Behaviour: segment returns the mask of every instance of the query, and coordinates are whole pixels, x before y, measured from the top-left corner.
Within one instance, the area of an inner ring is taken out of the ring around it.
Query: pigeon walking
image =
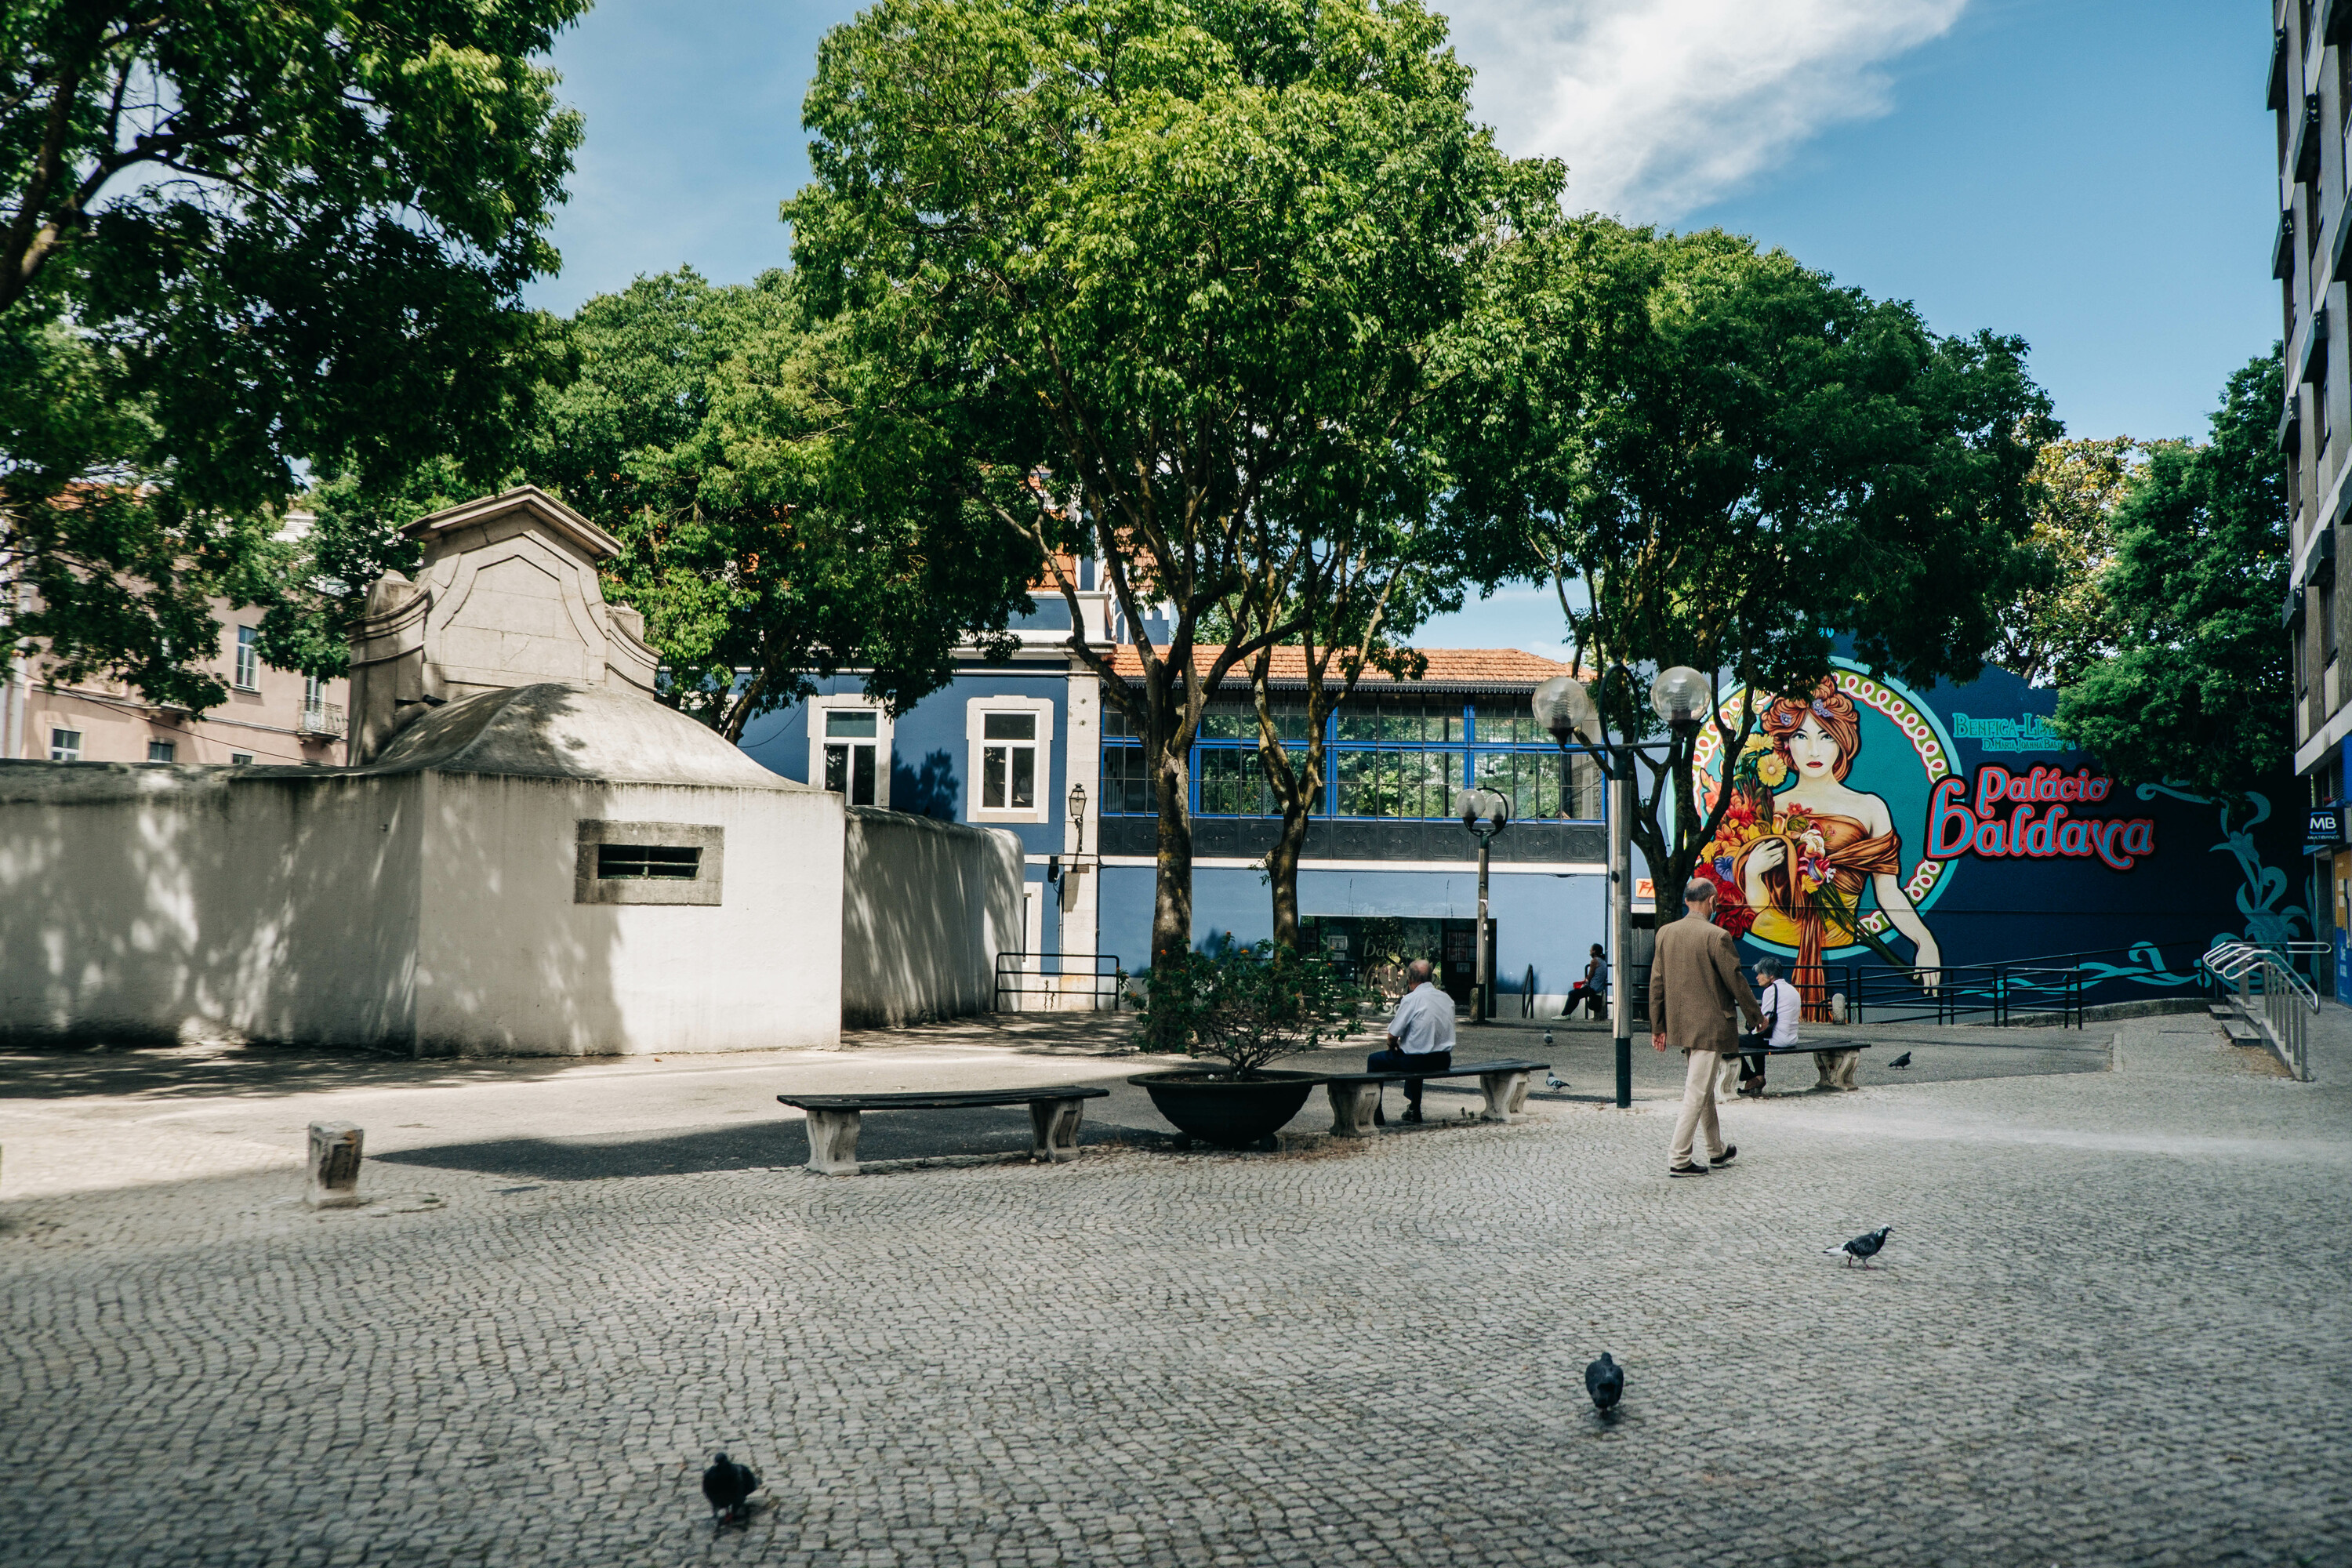
[[[1901,1069],[1909,1068],[1912,1063],[1912,1054],[1906,1051],[1887,1064],[1891,1068]]]
[[[1604,1352],[1587,1366],[1585,1377],[1588,1392],[1598,1412],[1604,1415],[1611,1414],[1621,1400],[1623,1389],[1623,1373],[1608,1352]]]
[[[1869,1268],[1869,1260],[1882,1249],[1892,1227],[1885,1226],[1874,1232],[1864,1234],[1839,1246],[1825,1250],[1825,1255],[1836,1256],[1843,1253],[1848,1267],[1858,1260]]]
[[[1570,1085],[1555,1074],[1548,1076],[1546,1082],[1548,1089],[1556,1091],[1567,1089]]]
[[[759,1476],[747,1466],[731,1461],[727,1454],[719,1451],[702,1477],[702,1489],[714,1511],[714,1529],[748,1518],[748,1499],[761,1484]]]

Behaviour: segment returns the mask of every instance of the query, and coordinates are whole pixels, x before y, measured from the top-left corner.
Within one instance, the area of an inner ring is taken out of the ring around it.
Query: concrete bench
[[[1874,1042],[1856,1039],[1842,1039],[1827,1044],[1801,1039],[1796,1044],[1748,1051],[1743,1054],[1769,1056],[1807,1054],[1831,1054],[1839,1058],[1822,1073],[1817,1088],[1826,1085],[1849,1089],[1858,1088],[1853,1079],[1859,1051],[1872,1047]],[[1742,1052],[1725,1053],[1725,1082],[1728,1082]]]
[[[1326,1079],[1327,1095],[1333,1111],[1333,1136],[1369,1137],[1381,1112],[1381,1100],[1386,1085],[1415,1079],[1477,1078],[1486,1103],[1480,1120],[1490,1122],[1507,1122],[1512,1115],[1523,1111],[1532,1072],[1549,1070],[1549,1062],[1509,1060],[1463,1064],[1430,1073],[1391,1071],[1332,1075]]]
[[[889,1092],[852,1095],[777,1095],[778,1101],[804,1110],[808,1120],[809,1169],[825,1174],[857,1174],[856,1146],[863,1111],[967,1109],[1027,1104],[1033,1125],[1032,1160],[1061,1163],[1076,1160],[1084,1100],[1108,1095],[1108,1089],[1099,1087],[1063,1085],[997,1090]]]

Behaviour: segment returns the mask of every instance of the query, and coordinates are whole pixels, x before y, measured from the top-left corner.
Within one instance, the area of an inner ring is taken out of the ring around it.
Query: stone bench
[[[997,1090],[887,1092],[849,1095],[778,1095],[778,1101],[803,1110],[807,1117],[811,1170],[826,1174],[857,1174],[856,1146],[863,1111],[986,1108],[1026,1104],[1034,1125],[1033,1160],[1061,1163],[1076,1160],[1084,1100],[1108,1095],[1107,1088],[1061,1085]]]
[[[1512,1115],[1523,1111],[1532,1072],[1549,1070],[1549,1062],[1508,1060],[1462,1064],[1429,1073],[1390,1071],[1331,1075],[1324,1081],[1334,1118],[1332,1134],[1343,1137],[1369,1137],[1380,1113],[1385,1086],[1415,1079],[1477,1078],[1486,1103],[1480,1121],[1507,1123]]]
[[[1801,1040],[1793,1045],[1766,1047],[1759,1051],[1750,1050],[1744,1054],[1780,1055],[1819,1054],[1834,1056],[1836,1059],[1822,1071],[1815,1088],[1832,1087],[1847,1089],[1857,1089],[1853,1077],[1859,1051],[1873,1047],[1874,1041],[1842,1039],[1832,1045]],[[1729,1081],[1729,1074],[1737,1066],[1740,1052],[1725,1053],[1726,1075],[1724,1081]]]

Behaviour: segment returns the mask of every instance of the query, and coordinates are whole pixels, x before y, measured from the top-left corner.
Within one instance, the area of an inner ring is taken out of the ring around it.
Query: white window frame
[[[1045,823],[1058,819],[1060,813],[1053,795],[1054,704],[1050,699],[1018,697],[973,697],[967,700],[968,754],[965,784],[965,820],[976,823]],[[982,805],[984,730],[987,714],[1023,713],[1034,715],[1036,721],[1035,746],[1038,759],[1037,797],[1034,807],[989,808]]]
[[[151,763],[176,763],[176,742],[172,741],[158,741],[151,740],[148,743],[149,755],[147,760]],[[154,754],[159,746],[169,754],[160,757]]]
[[[82,760],[83,731],[52,725],[48,754],[51,762],[78,762]],[[70,744],[59,742],[60,736],[72,736]]]
[[[232,752],[230,759],[230,765],[251,765],[254,762],[254,753],[248,752]]]
[[[876,807],[888,807],[891,799],[890,780],[894,739],[894,722],[886,707],[861,693],[811,697],[806,703],[809,751],[807,783],[822,788],[824,782],[825,714],[832,711],[870,711],[876,715]]]
[[[236,626],[233,650],[233,685],[239,690],[257,691],[260,663],[257,648],[258,627]]]

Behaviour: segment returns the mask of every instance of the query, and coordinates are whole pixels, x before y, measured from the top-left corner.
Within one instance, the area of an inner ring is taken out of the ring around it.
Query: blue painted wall
[[[1606,877],[1586,874],[1495,873],[1489,880],[1489,914],[1496,923],[1497,990],[1517,995],[1532,964],[1538,993],[1562,994],[1580,976],[1590,943],[1606,941]],[[1372,915],[1389,917],[1474,919],[1476,911],[1475,869],[1458,871],[1344,872],[1301,869],[1300,905],[1302,915]],[[1272,935],[1270,891],[1258,870],[1202,867],[1194,872],[1194,940],[1197,944],[1229,931],[1236,942],[1255,942]],[[1154,872],[1150,867],[1110,867],[1102,873],[1102,951],[1118,953],[1130,973],[1149,965]]]
[[[887,803],[892,809],[951,821],[970,821],[974,783],[969,778],[968,704],[973,699],[1013,697],[1047,700],[1053,707],[1053,742],[1046,748],[1045,784],[1048,820],[1042,823],[991,823],[1019,837],[1025,855],[1056,855],[1062,848],[1067,789],[1068,681],[1064,667],[992,666],[968,668],[942,690],[931,694],[895,720]],[[808,709],[803,703],[755,719],[746,729],[741,749],[769,770],[799,782],[809,782]],[[1045,952],[1061,951],[1059,899],[1045,883],[1045,866],[1029,866],[1026,879],[1041,890]],[[864,689],[856,676],[842,676],[818,682],[819,696],[856,695]]]

